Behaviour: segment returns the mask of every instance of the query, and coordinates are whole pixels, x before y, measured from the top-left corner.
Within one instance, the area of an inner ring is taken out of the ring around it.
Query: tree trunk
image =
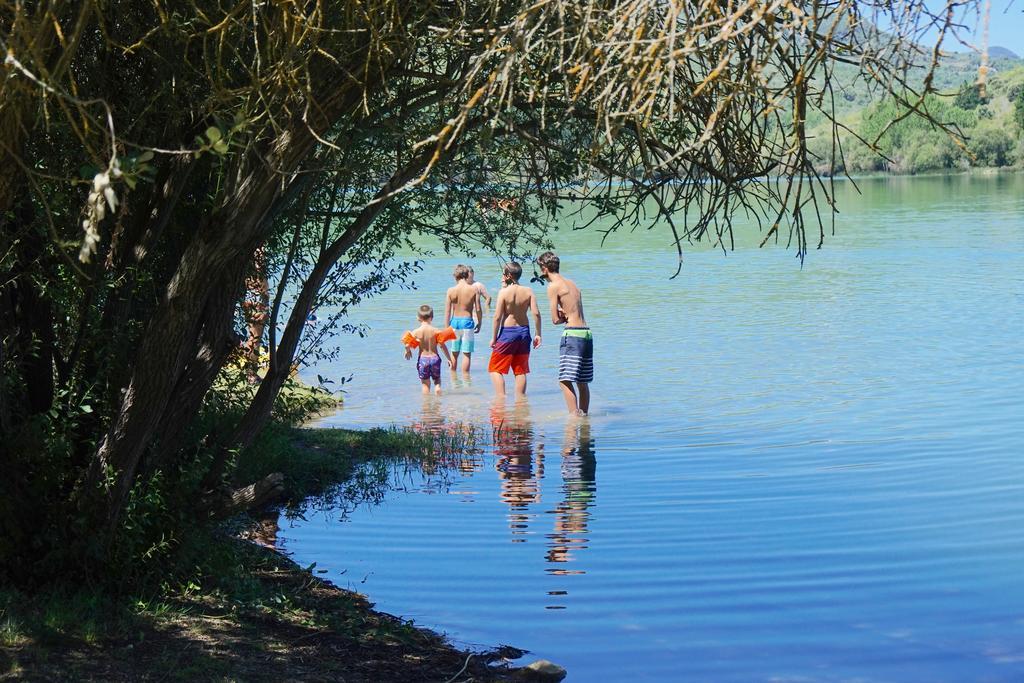
[[[281,189],[318,143],[307,121],[295,121],[291,128],[280,133],[262,155],[252,154],[250,167],[212,218],[200,228],[185,250],[164,297],[141,338],[128,381],[108,431],[97,450],[85,481],[85,491],[93,490],[105,480],[105,474],[111,467],[116,474],[114,485],[108,489],[107,522],[112,532],[135,479],[143,453],[153,440],[174,391],[197,351],[204,312],[214,290],[224,284],[224,273],[249,262],[256,247],[266,239],[269,226],[264,219],[281,196]],[[357,108],[362,90],[342,83],[324,84],[324,92],[331,93],[317,108],[320,131],[344,114]]]
[[[159,446],[145,464],[145,472],[151,472],[164,466],[180,448],[185,432],[201,408],[203,400],[230,354],[238,349],[237,338],[234,329],[234,310],[241,293],[242,283],[245,267],[239,267],[225,274],[223,281],[214,290],[203,312],[199,344],[195,357],[191,360],[173,390],[172,397],[155,431],[160,440]]]
[[[245,369],[250,382],[254,384],[258,381],[258,375],[263,337],[269,314],[270,298],[265,245],[256,250],[251,266],[251,271],[245,279],[245,298],[242,304],[242,311],[247,323],[248,333],[244,346],[247,367]]]
[[[299,293],[280,342],[271,358],[269,367],[252,402],[228,442],[217,455],[207,481],[213,483],[221,477],[230,454],[229,447],[245,447],[251,444],[270,417],[275,399],[288,376],[308,316],[321,286],[337,262],[366,232],[377,217],[393,199],[395,191],[421,174],[429,162],[433,149],[414,157],[394,174],[375,196],[373,201],[361,211],[341,236],[322,253]],[[448,153],[454,153],[458,148],[454,144]]]

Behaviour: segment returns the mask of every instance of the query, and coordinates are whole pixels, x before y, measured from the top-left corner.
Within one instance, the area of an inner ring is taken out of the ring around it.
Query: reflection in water
[[[563,483],[562,488],[563,498],[552,512],[555,517],[553,533],[548,535],[549,547],[546,557],[550,563],[566,563],[575,560],[573,552],[587,548],[588,521],[591,515],[590,508],[594,505],[596,497],[596,462],[594,441],[590,431],[590,421],[586,418],[579,420],[571,419],[566,423],[562,452],[561,472]],[[552,574],[583,574],[584,570],[570,570],[563,567],[557,567],[546,570]]]
[[[513,408],[507,408],[503,401],[496,401],[491,407],[491,422],[496,466],[501,482],[501,499],[510,506],[509,522],[514,542],[525,542],[526,538],[515,538],[526,534],[530,517],[527,511],[530,504],[540,502],[540,481],[543,477],[543,442],[538,442],[536,446],[536,471],[534,471],[534,430],[527,401],[517,401]]]
[[[566,423],[561,454],[561,500],[547,513],[553,515],[553,531],[546,535],[547,543],[545,558],[553,566],[545,572],[556,575],[584,574],[584,570],[567,568],[567,564],[575,561],[577,551],[587,548],[591,511],[596,495],[596,462],[594,441],[589,419],[571,419]],[[519,400],[511,410],[501,401],[492,404],[491,421],[496,468],[501,482],[501,499],[510,507],[509,521],[514,543],[525,543],[531,518],[530,506],[541,502],[541,481],[544,475],[543,438],[535,433],[528,402]],[[565,595],[566,591],[557,591],[549,594]]]
[[[442,409],[442,399],[435,395],[427,394],[422,397],[421,415],[419,421],[410,424],[410,428],[416,431],[429,433],[437,435],[461,433],[465,434],[471,427],[461,422],[452,422],[447,420]],[[442,460],[437,464],[453,467],[464,474],[471,474],[482,469],[482,460],[479,453],[471,449],[459,449],[456,454],[452,455],[450,460]],[[433,474],[435,469],[425,462],[422,467],[425,474]]]

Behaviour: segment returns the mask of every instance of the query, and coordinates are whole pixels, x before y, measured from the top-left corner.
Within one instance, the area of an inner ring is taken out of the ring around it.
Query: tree
[[[1019,132],[1024,132],[1024,88],[1021,88],[1013,102],[1014,102],[1014,120],[1017,125]]]
[[[964,110],[973,110],[989,102],[990,98],[982,94],[982,89],[978,83],[962,83],[954,100],[954,105]]]
[[[0,549],[10,575],[23,581],[50,558],[87,569],[146,554],[130,541],[142,500],[174,491],[173,516],[210,514],[230,468],[230,451],[255,437],[301,347],[304,320],[322,296],[358,298],[387,284],[387,255],[429,231],[447,248],[482,248],[513,254],[543,240],[543,217],[568,197],[635,227],[650,199],[678,244],[707,238],[727,249],[734,213],[751,211],[765,219],[764,241],[785,239],[802,258],[809,247],[808,218],[824,241],[822,212],[832,201],[807,152],[806,117],[817,110],[839,131],[830,114],[830,74],[837,64],[857,65],[863,78],[892,94],[907,116],[925,115],[930,76],[922,93],[904,87],[909,69],[935,64],[938,54],[912,42],[934,24],[941,44],[953,17],[881,2],[781,5],[764,1],[736,8],[663,0],[406,2],[390,0],[234,4],[200,0],[181,6],[150,0],[0,0],[0,47],[7,56],[0,91],[0,361],[0,424],[12,485],[3,503]],[[237,345],[236,326],[247,275],[263,269],[260,252],[282,284],[265,302],[271,322],[281,315],[284,291],[296,291],[281,337],[267,324],[270,368],[238,423],[204,436],[209,448],[186,447],[214,380]],[[531,198],[497,223],[483,219],[473,202],[499,188]],[[376,264],[379,280],[359,281],[348,260]]]
[[[989,125],[977,128],[969,143],[969,148],[979,165],[997,167],[1008,166],[1011,162],[1011,157],[1014,145],[1014,141],[1007,132],[1001,127]]]

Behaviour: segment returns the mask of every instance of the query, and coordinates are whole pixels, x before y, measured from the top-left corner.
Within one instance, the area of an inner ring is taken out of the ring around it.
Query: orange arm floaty
[[[456,334],[453,328],[449,326],[437,334],[435,338],[438,343],[445,343],[456,339]]]
[[[419,347],[419,341],[407,330],[402,337],[401,340],[403,344],[408,347],[415,348]]]

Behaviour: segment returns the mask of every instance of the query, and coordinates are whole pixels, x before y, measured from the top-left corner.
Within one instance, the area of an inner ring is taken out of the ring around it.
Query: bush
[[[998,167],[1007,166],[1012,163],[1012,154],[1014,147],[1014,141],[1002,127],[987,126],[976,129],[973,136],[968,142],[968,148],[976,158],[975,164],[979,166],[987,166]]]
[[[912,173],[956,167],[959,156],[958,150],[946,132],[915,116],[900,118],[907,110],[895,100],[889,99],[871,106],[865,112],[859,131],[864,138],[870,141],[877,139],[880,148],[893,162],[886,167],[893,172]],[[929,94],[922,107],[939,120],[962,131],[969,131],[977,125],[979,114],[956,106],[947,99]],[[882,162],[879,166],[884,169],[886,165]]]
[[[979,85],[968,83],[965,80],[962,84],[954,101],[954,105],[959,108],[968,111],[973,110],[982,105],[986,104],[990,101],[990,97],[982,97]]]

